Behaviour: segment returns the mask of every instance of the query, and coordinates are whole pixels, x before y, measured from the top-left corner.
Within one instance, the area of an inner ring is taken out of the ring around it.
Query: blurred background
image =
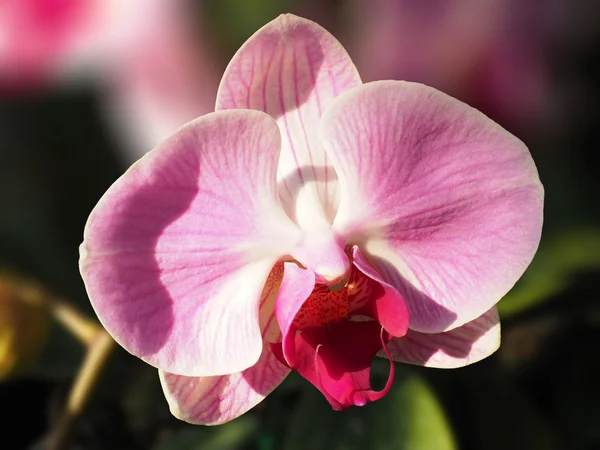
[[[294,374],[257,408],[228,425],[210,428],[188,425],[171,417],[155,370],[118,348],[111,356],[84,411],[71,428],[69,449],[154,450],[274,449],[549,450],[592,450],[600,448],[600,181],[596,155],[600,146],[600,4],[595,0],[1,0],[0,5],[0,431],[0,449],[43,449],[48,435],[59,423],[70,387],[85,355],[85,346],[65,330],[47,303],[69,305],[94,319],[77,267],[78,250],[86,217],[105,190],[130,164],[184,123],[213,109],[219,79],[232,54],[254,31],[282,12],[292,12],[319,22],[345,45],[365,81],[380,79],[414,80],[431,85],[477,107],[526,142],[532,153],[546,189],[545,224],[540,250],[523,278],[499,304],[503,329],[502,346],[494,356],[467,368],[447,371],[398,365],[394,390],[380,402],[336,414],[312,385]],[[374,378],[387,376],[387,363],[374,366]]]

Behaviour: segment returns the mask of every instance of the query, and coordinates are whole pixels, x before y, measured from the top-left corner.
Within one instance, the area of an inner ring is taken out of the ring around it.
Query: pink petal
[[[531,261],[539,243],[542,221],[543,189],[530,154],[523,143],[476,110],[436,90],[419,84],[395,81],[380,81],[366,84],[345,94],[333,103],[323,118],[321,128],[325,147],[333,162],[340,181],[341,204],[333,226],[335,232],[359,244],[370,264],[405,297],[410,313],[410,329],[431,333],[452,329],[475,319],[491,308],[514,284]]]
[[[284,273],[282,282],[280,286],[275,307],[275,314],[283,336],[282,348],[283,356],[291,368],[295,365],[295,337],[297,329],[293,322],[299,310],[311,293],[315,285],[315,276],[313,272],[309,270],[302,269],[295,264],[289,262],[284,264]]]
[[[478,318],[462,326],[446,332],[433,334],[422,333],[410,330],[405,337],[392,340],[387,347],[395,361],[438,368],[453,368],[465,366],[479,361],[487,357],[496,351],[500,344],[500,324],[496,306]],[[385,357],[384,353],[380,352],[379,356]]]
[[[333,36],[316,23],[290,14],[280,16],[255,33],[240,49],[233,58],[225,72],[217,96],[217,110],[243,108],[265,111],[276,119],[282,132],[282,152],[278,170],[278,178],[281,198],[288,213],[304,230],[331,224],[337,202],[337,182],[327,157],[323,150],[318,132],[318,123],[323,112],[333,99],[344,91],[361,84],[359,75],[345,50]]]
[[[182,420],[195,424],[214,425],[227,422],[241,415],[259,403],[282,382],[291,370],[279,362],[271,351],[267,341],[280,339],[281,334],[273,313],[273,308],[283,270],[279,264],[271,273],[262,295],[260,312],[263,348],[259,361],[251,367],[241,372],[223,376],[201,377],[186,377],[159,371],[162,387],[173,415]]]
[[[205,377],[187,377],[160,371],[161,383],[172,414],[179,419],[193,424],[214,425],[225,423],[238,417],[257,405],[281,383],[291,370],[280,363],[268,347],[264,347],[262,355],[257,363],[244,371],[229,375]]]
[[[300,232],[285,214],[278,202],[275,177],[280,141],[279,132],[274,120],[263,112],[247,111],[214,112],[188,124],[135,164],[107,191],[88,219],[81,248],[81,271],[93,306],[102,324],[125,349],[152,365],[169,372],[189,376],[210,376],[239,372],[255,364],[263,348],[258,317],[258,304],[265,281],[277,259],[296,246]]]
[[[365,315],[373,318],[391,335],[395,337],[402,337],[407,333],[409,325],[409,312],[405,301],[401,294],[392,286],[384,281],[379,275],[368,263],[364,258],[359,248],[355,245],[352,250],[354,264],[363,274],[380,284],[384,291],[383,295],[378,296],[365,308]]]

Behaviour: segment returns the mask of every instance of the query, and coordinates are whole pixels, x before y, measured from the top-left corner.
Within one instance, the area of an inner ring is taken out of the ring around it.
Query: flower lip
[[[371,402],[380,399],[388,393],[392,386],[395,374],[394,362],[393,361],[390,352],[387,347],[387,344],[391,338],[382,326],[380,333],[380,339],[382,346],[382,350],[386,356],[390,364],[390,368],[388,378],[384,387],[379,391],[374,391],[371,389],[354,391],[352,398],[352,403],[357,406],[364,406],[367,402]]]
[[[347,247],[345,253],[352,264],[350,273],[341,282],[330,286],[316,282],[315,273],[294,264],[288,264],[276,302],[276,316],[282,331],[282,342],[271,343],[271,350],[282,364],[297,371],[321,391],[334,409],[343,410],[353,405],[360,406],[383,397],[390,389],[395,374],[392,366],[385,388],[376,392],[370,386],[370,370],[373,357],[382,350],[392,361],[386,346],[394,337],[402,337],[408,329],[408,312],[402,296],[378,277],[355,247]]]
[[[382,398],[392,386],[394,375],[394,366],[386,346],[392,337],[375,321],[359,322],[341,321],[325,327],[309,327],[295,335],[296,363],[293,368],[322,392],[334,410],[344,410],[352,406],[363,406],[367,403]],[[381,391],[373,391],[370,384],[370,371],[372,360],[376,353],[382,349],[390,361],[390,370],[386,384]],[[281,343],[270,344],[272,352],[282,363],[290,367],[284,356]]]

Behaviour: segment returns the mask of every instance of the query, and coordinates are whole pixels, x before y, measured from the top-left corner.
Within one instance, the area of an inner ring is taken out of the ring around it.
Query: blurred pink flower
[[[104,13],[99,2],[90,2],[83,0],[3,0],[0,4],[0,84],[3,89],[26,89],[36,84],[44,82],[55,75],[70,54],[77,51],[83,36],[91,36],[97,32],[97,27]]]
[[[202,35],[196,32],[194,20],[198,20],[200,14],[190,14],[191,2],[183,0],[5,0],[0,3],[0,88],[5,91],[21,93],[73,79],[84,74],[99,83],[108,119],[127,142],[125,160],[134,160],[192,119],[213,110],[220,69]]]
[[[545,113],[550,94],[548,70],[545,60],[549,34],[549,23],[558,3],[553,0],[544,3],[507,0],[376,0],[369,2],[353,0],[350,16],[354,24],[349,35],[349,47],[366,81],[390,78],[421,82],[438,88],[465,101],[504,123],[512,125],[533,122]]]
[[[435,367],[459,367],[479,360],[496,351],[501,331],[495,304],[514,284],[531,260],[539,242],[542,222],[543,189],[526,145],[479,112],[432,88],[410,82],[384,81],[363,84],[352,61],[337,40],[318,24],[287,14],[264,26],[241,47],[225,71],[217,96],[217,111],[192,121],[137,162],[107,191],[88,219],[81,248],[81,270],[91,302],[104,326],[124,348],[157,368],[173,414],[192,423],[215,424],[229,421],[256,405],[294,369],[317,387],[336,410],[378,399],[390,389],[394,373],[392,364],[386,386],[380,392],[372,390],[369,379],[372,358],[377,354],[398,361]]]
[[[217,87],[223,68],[213,53],[207,37],[198,26],[201,14],[195,10],[193,15],[189,10],[190,2],[186,0],[153,0],[157,4],[151,17],[140,24],[143,38],[126,53],[122,61],[112,66],[112,75],[107,81],[106,111],[112,122],[129,144],[126,148],[130,153],[128,160],[134,161],[174,132],[184,124],[195,118],[214,110]],[[131,19],[135,17],[136,11],[131,11]],[[136,9],[147,8],[145,3]]]

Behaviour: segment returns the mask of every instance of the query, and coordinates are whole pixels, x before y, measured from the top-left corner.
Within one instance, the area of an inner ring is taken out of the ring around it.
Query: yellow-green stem
[[[70,430],[77,417],[79,417],[87,404],[100,377],[101,372],[113,349],[115,343],[111,336],[103,329],[99,329],[91,341],[84,360],[77,374],[69,394],[65,408],[62,415],[51,433],[47,448],[49,450],[62,450],[67,448]]]
[[[90,346],[101,328],[94,322],[87,318],[67,302],[56,299],[50,299],[48,303],[51,312],[54,318],[86,346]]]
[[[20,284],[19,289],[20,298],[27,303],[47,308],[58,323],[59,323],[77,339],[85,345],[89,346],[101,328],[95,321],[88,319],[85,315],[80,312],[69,302],[56,297],[35,282],[27,280],[23,280]]]

